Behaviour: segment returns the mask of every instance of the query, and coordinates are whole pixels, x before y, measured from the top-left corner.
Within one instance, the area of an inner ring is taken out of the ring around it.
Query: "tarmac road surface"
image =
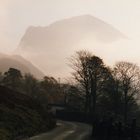
[[[55,129],[49,132],[36,136],[33,137],[26,140],[88,140],[91,134],[91,126],[86,124],[74,122],[58,121],[57,126]]]

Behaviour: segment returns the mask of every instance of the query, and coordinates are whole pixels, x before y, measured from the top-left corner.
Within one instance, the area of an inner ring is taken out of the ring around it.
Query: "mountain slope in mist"
[[[39,78],[43,78],[44,74],[37,68],[31,63],[30,62],[26,60],[22,57],[18,55],[10,55],[0,54],[0,72],[4,72],[8,71],[9,68],[15,68],[21,71],[23,74],[28,73],[29,73],[35,76],[35,77],[41,79]]]
[[[107,44],[112,43],[119,40],[119,39],[123,39],[126,37],[121,32],[109,24],[99,19],[89,15],[82,15],[84,16],[79,16],[71,18],[58,21],[48,26],[44,27],[34,27],[32,26],[28,28],[21,40],[18,47],[17,52],[28,57],[29,59],[37,65],[48,74],[51,74],[56,75],[59,73],[63,73],[63,74],[67,71],[66,64],[66,58],[70,56],[74,51],[81,48],[79,44],[85,39],[89,39],[88,42],[89,42],[95,46],[95,42],[99,42],[103,44]],[[86,42],[85,45],[85,50],[87,46],[88,46]]]
[[[112,42],[117,40],[123,37],[125,37],[122,33],[110,25],[92,16],[86,15],[84,16],[75,17],[68,19],[67,19],[60,21],[54,23],[49,26],[45,27],[34,27],[32,26],[28,28],[25,34],[21,40],[20,44],[19,46],[24,50],[29,50],[32,48],[35,50],[39,50],[49,48],[54,48],[59,47],[59,49],[63,48],[63,47],[67,48],[67,44],[69,46],[74,44],[83,39],[87,36],[90,35],[92,35],[93,39],[97,39],[98,41],[107,43],[108,42]]]

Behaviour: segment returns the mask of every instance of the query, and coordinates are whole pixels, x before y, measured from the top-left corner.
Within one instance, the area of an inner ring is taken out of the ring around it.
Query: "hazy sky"
[[[140,0],[0,0],[0,51],[6,51],[8,52],[14,50],[17,46],[19,42],[27,27],[31,25],[38,26],[45,26],[57,20],[74,16],[85,14],[90,14],[99,18],[111,24],[120,30],[130,38],[131,39],[136,41],[134,42],[139,42],[140,32]]]

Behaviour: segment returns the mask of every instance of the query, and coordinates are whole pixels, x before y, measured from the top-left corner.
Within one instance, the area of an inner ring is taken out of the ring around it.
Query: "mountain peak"
[[[108,45],[118,41],[125,38],[125,35],[122,33],[117,29],[111,25],[98,18],[91,15],[79,15],[81,16],[77,16],[57,21],[49,25],[50,26],[42,27],[38,26],[38,27],[31,26],[29,27],[24,35],[21,40],[19,46],[21,53],[22,56],[26,55],[31,61],[48,74],[51,74],[55,76],[59,73],[64,74],[62,73],[66,73],[66,69],[65,71],[64,68],[66,64],[66,58],[70,56],[72,51],[73,52],[77,49],[84,49],[80,46],[85,46],[84,50],[85,49],[89,48],[89,45],[94,48],[95,44],[100,43],[100,46],[108,46]],[[46,62],[42,62],[40,58],[41,57],[46,60]]]
[[[35,46],[39,46],[39,49],[42,48],[47,47],[45,46],[51,47],[56,46],[52,43],[57,42],[58,46],[63,46],[60,44],[64,44],[66,40],[67,41],[66,44],[73,42],[78,42],[86,36],[87,37],[89,37],[85,35],[91,34],[93,36],[93,40],[97,40],[100,42],[109,43],[120,39],[121,38],[125,38],[125,35],[111,25],[93,16],[89,15],[82,15],[74,17],[73,17],[58,21],[57,21],[53,23],[48,26],[44,27],[38,26],[37,27],[31,26],[29,27],[21,40],[19,47],[22,48],[29,48],[33,47],[38,48],[38,47]]]

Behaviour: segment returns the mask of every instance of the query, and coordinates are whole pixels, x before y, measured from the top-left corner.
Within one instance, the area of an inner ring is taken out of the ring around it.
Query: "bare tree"
[[[124,99],[124,122],[127,123],[128,115],[128,106],[129,102],[131,102],[133,98],[135,98],[139,92],[140,90],[140,80],[139,82],[140,76],[140,70],[138,66],[132,63],[126,62],[118,62],[115,66],[114,70],[115,78],[120,81],[120,87],[122,88]]]
[[[70,61],[70,65],[74,71],[72,74],[77,82],[80,83],[80,84],[83,88],[86,94],[85,95],[86,99],[85,104],[85,111],[88,112],[89,112],[90,100],[90,93],[89,89],[90,85],[89,80],[89,76],[87,64],[87,60],[92,56],[91,53],[90,53],[87,51],[77,51],[79,52],[75,52],[77,53],[71,57]]]
[[[78,51],[80,52],[76,52],[76,53],[71,59],[71,67],[72,67],[74,71],[73,75],[76,80],[77,81],[78,81],[83,88],[85,92],[86,97],[85,106],[85,111],[88,112],[92,112],[92,114],[95,114],[96,107],[96,103],[97,97],[99,92],[102,87],[103,83],[105,79],[105,77],[109,77],[107,76],[108,70],[107,66],[106,68],[102,60],[98,57],[93,55],[89,52],[85,51]]]

